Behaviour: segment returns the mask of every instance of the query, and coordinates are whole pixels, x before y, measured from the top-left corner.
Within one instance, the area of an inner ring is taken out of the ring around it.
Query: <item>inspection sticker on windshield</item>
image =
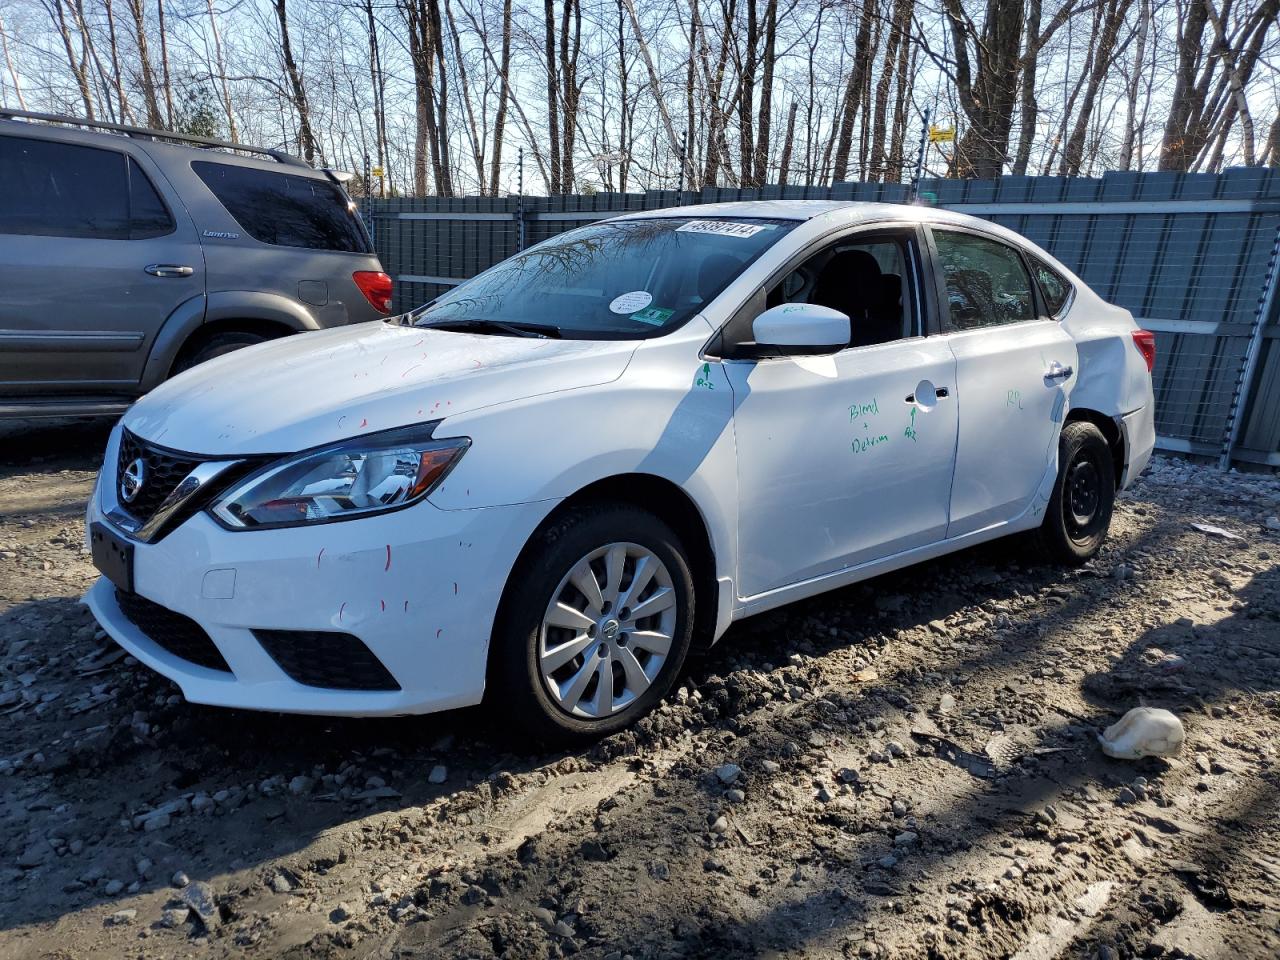
[[[703,220],[692,220],[677,228],[676,232],[688,232],[745,238],[749,238],[759,232],[774,229],[774,225],[751,224],[727,221]]]
[[[643,310],[651,304],[653,299],[652,295],[646,291],[641,290],[622,294],[612,300],[609,306],[610,312],[627,315]]]
[[[629,319],[650,325],[659,326],[663,325],[673,314],[675,310],[664,308],[654,307],[650,307],[631,315]]]

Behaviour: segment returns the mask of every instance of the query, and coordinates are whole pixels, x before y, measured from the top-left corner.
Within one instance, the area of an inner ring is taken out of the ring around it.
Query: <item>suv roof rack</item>
[[[132,137],[142,137],[159,140],[165,140],[204,147],[215,147],[265,155],[284,165],[299,166],[312,169],[304,160],[282,151],[209,138],[200,137],[168,131],[86,119],[64,115],[0,108],[0,118],[12,118],[73,125],[116,132]]]

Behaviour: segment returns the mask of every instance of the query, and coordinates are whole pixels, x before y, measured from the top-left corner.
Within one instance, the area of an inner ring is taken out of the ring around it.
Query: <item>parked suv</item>
[[[281,152],[151,130],[20,111],[0,110],[0,417],[114,414],[171,375],[226,352],[288,334],[377,319],[389,313],[392,292],[363,223],[337,177]]]

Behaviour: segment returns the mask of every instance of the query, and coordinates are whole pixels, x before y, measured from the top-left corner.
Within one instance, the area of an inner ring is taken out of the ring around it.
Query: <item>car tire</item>
[[[1085,563],[1097,554],[1107,534],[1113,512],[1115,493],[1115,472],[1111,447],[1097,426],[1084,420],[1066,423],[1059,440],[1059,470],[1042,524],[1036,534],[1036,545],[1043,556],[1054,562],[1074,566]]]
[[[173,374],[180,373],[209,360],[237,350],[264,342],[270,338],[261,334],[244,331],[226,331],[217,333],[201,341],[192,348],[183,352],[175,364]]]
[[[496,623],[490,655],[490,704],[502,713],[494,718],[507,731],[542,744],[564,744],[605,736],[622,729],[649,711],[671,688],[687,657],[692,635],[695,599],[692,575],[680,537],[663,521],[648,511],[621,503],[573,508],[536,533],[512,573]],[[636,618],[632,605],[651,612]]]

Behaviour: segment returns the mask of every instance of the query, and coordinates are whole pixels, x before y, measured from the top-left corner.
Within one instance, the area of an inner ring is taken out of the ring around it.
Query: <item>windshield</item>
[[[518,324],[527,330],[543,327],[569,339],[635,339],[656,336],[680,326],[712,300],[752,262],[793,227],[795,222],[755,218],[693,217],[610,221],[568,232],[544,242],[493,267],[416,311],[412,316],[414,325],[471,325],[476,329],[492,323]],[[490,327],[490,332],[503,332],[502,327]]]

